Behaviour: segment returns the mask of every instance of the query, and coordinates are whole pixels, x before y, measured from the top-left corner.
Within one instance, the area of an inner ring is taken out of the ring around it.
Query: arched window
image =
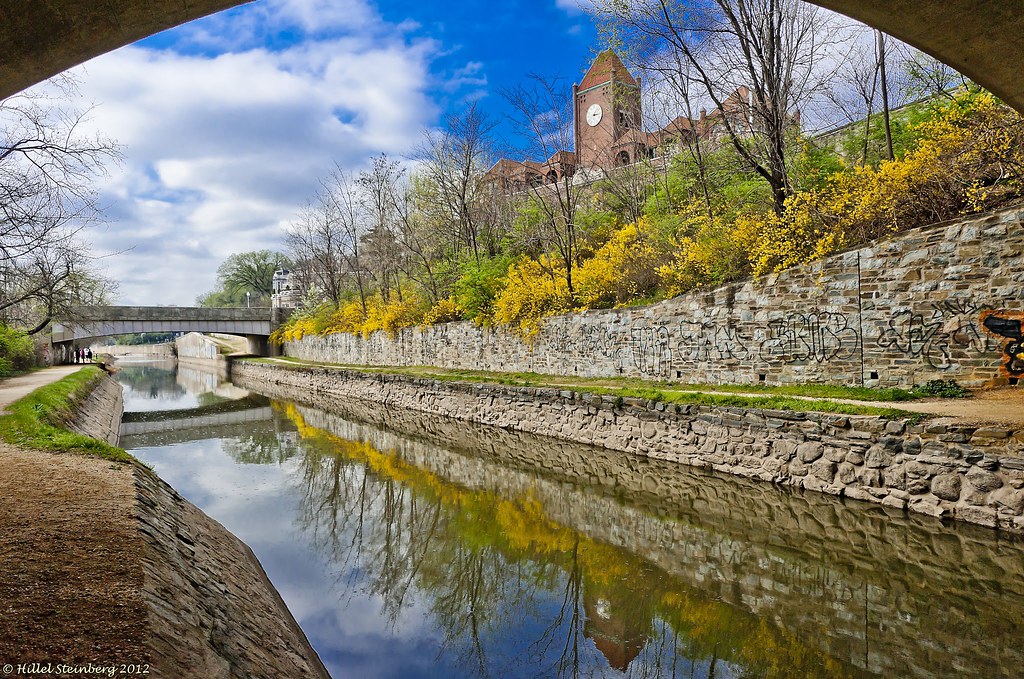
[[[547,181],[550,183],[554,183],[558,181],[559,177],[557,171],[551,169],[547,174]]]
[[[625,166],[630,164],[630,157],[628,151],[624,150],[619,152],[617,156],[617,164],[621,166]]]

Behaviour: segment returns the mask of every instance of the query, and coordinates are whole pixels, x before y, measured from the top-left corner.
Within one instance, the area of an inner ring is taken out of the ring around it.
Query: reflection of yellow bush
[[[814,645],[809,645],[798,636],[736,608],[674,584],[672,579],[656,583],[641,577],[638,558],[621,549],[597,541],[551,519],[540,502],[529,494],[507,499],[494,492],[464,488],[403,460],[395,451],[381,451],[368,441],[349,440],[309,426],[295,406],[287,403],[283,413],[294,422],[301,439],[330,442],[332,452],[364,465],[372,475],[404,484],[416,496],[430,498],[452,509],[450,525],[460,532],[455,537],[472,549],[497,548],[511,559],[531,559],[541,554],[564,569],[574,568],[574,558],[588,587],[611,588],[631,598],[646,597],[632,587],[652,588],[655,602],[652,609],[639,612],[644,615],[657,615],[673,627],[690,658],[717,657],[743,664],[753,675],[777,678],[796,676],[823,679],[849,676],[842,666]]]

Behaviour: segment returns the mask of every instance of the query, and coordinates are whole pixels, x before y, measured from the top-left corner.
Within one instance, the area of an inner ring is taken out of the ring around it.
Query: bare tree
[[[635,49],[637,62],[657,79],[694,79],[714,106],[717,114],[712,122],[751,169],[769,184],[776,212],[781,214],[792,189],[787,158],[787,137],[799,124],[799,111],[831,79],[824,57],[832,39],[829,16],[815,7],[799,0],[714,0],[698,5],[680,0],[596,0],[593,11],[608,32],[619,36]]]
[[[357,180],[359,204],[367,220],[368,230],[362,238],[366,262],[384,300],[389,300],[393,289],[401,302],[402,296],[400,273],[402,269],[404,252],[396,229],[399,221],[398,206],[395,199],[397,192],[396,185],[404,178],[405,171],[398,162],[390,159],[383,153],[374,160],[370,170],[361,172]]]
[[[547,165],[553,167],[547,175],[538,174],[535,181],[527,181],[527,188],[542,216],[537,231],[545,246],[552,247],[557,251],[564,265],[564,278],[570,295],[574,294],[573,273],[579,257],[583,235],[576,219],[584,187],[576,176],[575,162],[570,161],[567,150],[574,147],[574,115],[572,91],[561,78],[547,78],[531,73],[529,85],[520,85],[502,90],[502,94],[514,111],[513,119],[522,131],[528,155],[547,159]]]
[[[477,108],[477,103],[473,102],[461,114],[448,114],[441,129],[425,131],[423,141],[416,153],[416,158],[421,163],[417,173],[424,183],[425,190],[420,193],[419,207],[436,226],[451,229],[447,235],[455,250],[467,248],[479,263],[481,249],[492,255],[497,251],[497,240],[489,228],[491,224],[479,210],[482,187],[480,178],[494,160],[493,142],[490,136],[496,124]]]
[[[97,260],[83,244],[72,241],[61,241],[32,249],[31,253],[8,263],[0,275],[0,318],[7,324],[27,328],[30,335],[42,332],[54,318],[69,321],[79,318],[80,306],[109,305],[117,284],[96,271]]]
[[[0,102],[0,296],[0,311],[10,322],[32,325],[34,333],[42,330],[55,315],[67,316],[79,304],[106,300],[114,285],[93,270],[94,257],[81,237],[84,230],[102,220],[95,187],[96,180],[105,173],[105,164],[119,159],[119,151],[112,141],[83,133],[88,112],[79,111],[69,103],[75,93],[75,82],[67,77],[58,77],[40,88],[17,94]]]

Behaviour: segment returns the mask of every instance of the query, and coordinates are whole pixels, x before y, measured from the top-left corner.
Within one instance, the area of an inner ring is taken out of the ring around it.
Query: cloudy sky
[[[442,115],[478,98],[484,110],[498,119],[506,112],[498,90],[518,83],[532,72],[578,80],[598,45],[594,28],[573,0],[529,0],[488,3],[420,0],[259,0],[252,4],[202,19],[92,60],[75,69],[84,101],[95,105],[90,122],[121,145],[124,159],[102,183],[102,200],[109,223],[91,235],[98,252],[126,252],[104,260],[108,275],[120,282],[118,303],[186,306],[215,285],[215,269],[229,254],[263,248],[280,249],[284,230],[335,162],[357,171],[381,151],[400,158],[410,152],[426,127],[437,125]]]

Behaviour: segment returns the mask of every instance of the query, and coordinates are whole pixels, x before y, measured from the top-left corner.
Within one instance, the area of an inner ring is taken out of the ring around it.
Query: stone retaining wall
[[[93,390],[79,403],[72,403],[73,414],[71,421],[64,425],[70,430],[116,446],[118,442],[120,423],[123,412],[123,392],[120,384],[107,375],[103,375],[95,384]]]
[[[287,343],[285,354],[309,360],[355,365],[429,365],[453,368],[595,376],[638,376],[698,383],[794,383],[813,382],[873,386],[911,386],[935,379],[954,379],[969,386],[1017,383],[1024,375],[1024,361],[1017,357],[1024,306],[1024,209],[1017,208],[928,227],[760,279],[694,292],[649,306],[568,314],[549,318],[530,343],[505,330],[480,328],[467,322],[404,330],[393,338],[380,331],[365,339],[358,335],[336,334]],[[983,325],[987,313],[998,319]]]
[[[159,479],[152,471],[139,465],[135,468],[136,510],[139,531],[145,545],[143,597],[148,607],[153,678],[202,677],[211,679],[301,677],[329,679],[328,673],[250,548]],[[104,375],[80,404],[74,405],[74,419],[65,426],[74,431],[116,445],[123,411],[122,386],[112,378]]]
[[[279,366],[245,361],[235,363],[234,374],[239,385],[273,396],[288,398],[352,398],[557,438],[876,503],[891,507],[1024,533],[1024,430],[951,426],[937,422],[923,424],[872,417],[789,412],[751,408],[716,408],[601,396],[565,390],[445,382],[394,375],[375,375],[321,367]]]

